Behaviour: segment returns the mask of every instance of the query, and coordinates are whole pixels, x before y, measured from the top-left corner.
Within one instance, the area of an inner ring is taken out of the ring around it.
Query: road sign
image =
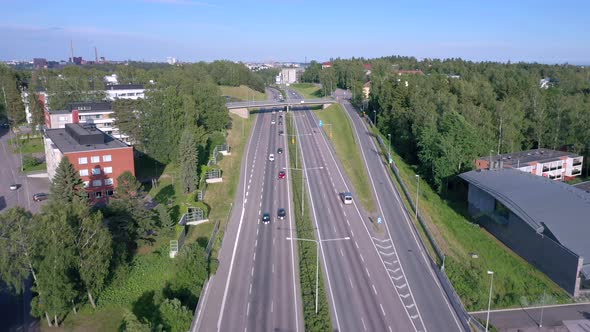
[[[319,127],[322,127],[323,126],[323,122],[321,119],[319,122]]]
[[[380,223],[381,225],[382,221],[381,217],[378,217],[377,222],[379,225]]]

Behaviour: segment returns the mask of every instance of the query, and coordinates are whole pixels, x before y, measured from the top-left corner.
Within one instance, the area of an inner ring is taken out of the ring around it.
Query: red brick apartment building
[[[65,128],[46,129],[44,142],[48,174],[51,181],[55,175],[56,170],[61,160],[64,156],[68,158],[84,182],[86,190],[92,203],[104,202],[113,195],[117,185],[117,177],[127,170],[134,174],[134,165],[133,148],[90,125],[74,124],[65,124]]]

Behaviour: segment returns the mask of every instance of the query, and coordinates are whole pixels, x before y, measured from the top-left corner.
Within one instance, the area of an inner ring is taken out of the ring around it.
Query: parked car
[[[35,193],[33,196],[33,201],[41,201],[45,200],[49,198],[49,195],[46,193]]]

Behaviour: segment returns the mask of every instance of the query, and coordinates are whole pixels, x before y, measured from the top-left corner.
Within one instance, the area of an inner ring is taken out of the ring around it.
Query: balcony
[[[580,160],[575,160],[572,165],[574,166],[578,166],[582,165],[582,161]]]

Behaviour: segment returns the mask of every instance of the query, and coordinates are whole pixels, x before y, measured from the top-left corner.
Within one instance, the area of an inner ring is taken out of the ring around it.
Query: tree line
[[[174,227],[166,210],[148,210],[144,205],[144,194],[140,184],[129,171],[119,175],[117,191],[106,206],[99,208],[90,208],[82,180],[68,158],[62,158],[50,190],[50,200],[37,215],[18,207],[10,209],[0,215],[0,278],[15,294],[24,291],[26,280],[31,277],[33,295],[31,306],[33,316],[45,318],[49,326],[58,326],[68,313],[76,313],[77,308],[86,303],[96,308],[101,292],[121,270],[125,270],[131,264],[135,250],[140,243],[153,241],[155,233]],[[128,314],[123,324],[133,324],[151,328],[170,326],[178,315],[190,320],[201,286],[194,279],[205,280],[207,264],[203,248],[196,246],[186,246],[177,265],[176,278],[167,286],[168,292],[159,302],[163,311],[171,311],[171,321],[158,317],[140,321]]]
[[[354,96],[353,102],[374,120],[376,114],[377,128],[386,135],[390,133],[392,143],[408,162],[418,165],[419,171],[436,189],[443,192],[456,175],[473,168],[474,161],[477,157],[537,148],[565,149],[588,157],[590,153],[590,70],[584,67],[565,64],[561,65],[549,65],[533,63],[512,63],[474,62],[457,59],[428,59],[418,60],[412,57],[391,56],[377,59],[332,59],[332,68],[321,69],[321,65],[312,62],[314,68],[308,79],[322,83],[326,91],[332,91],[321,78],[330,72],[336,87],[351,89]],[[370,98],[363,102],[361,93],[363,83],[371,82]],[[405,74],[402,70],[418,70],[423,73]],[[370,64],[370,76],[362,65]],[[546,78],[548,82],[542,87],[539,81]]]

